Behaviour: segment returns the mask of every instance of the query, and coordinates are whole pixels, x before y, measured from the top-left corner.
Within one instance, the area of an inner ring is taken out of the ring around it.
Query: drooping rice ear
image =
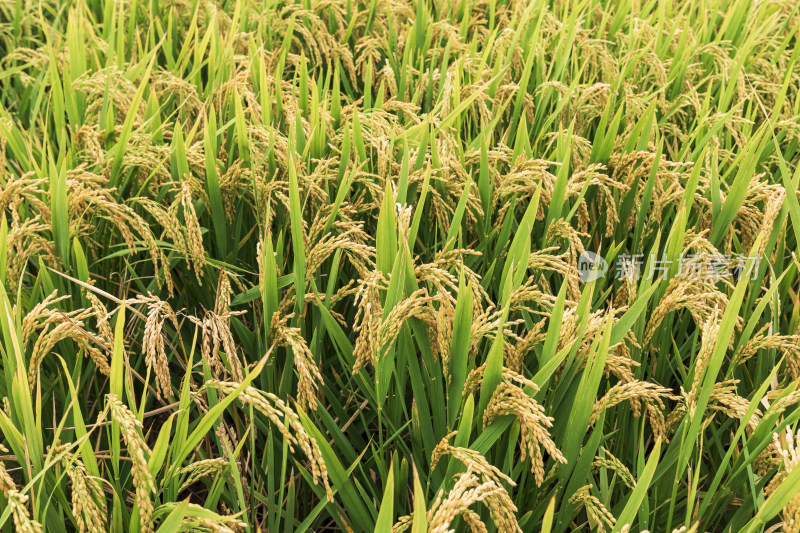
[[[131,471],[135,488],[135,501],[139,510],[140,526],[144,532],[152,531],[152,517],[154,510],[153,503],[150,494],[156,491],[153,478],[148,468],[148,460],[150,451],[142,435],[142,424],[121,400],[115,394],[108,394],[107,399],[107,404],[111,418],[118,424],[122,436],[127,446],[127,451],[132,463]]]

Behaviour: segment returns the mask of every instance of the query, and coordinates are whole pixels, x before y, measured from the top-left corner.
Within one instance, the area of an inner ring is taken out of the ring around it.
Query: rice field
[[[0,532],[473,532],[800,533],[800,265],[795,253],[800,243],[800,4],[791,0],[0,0]]]

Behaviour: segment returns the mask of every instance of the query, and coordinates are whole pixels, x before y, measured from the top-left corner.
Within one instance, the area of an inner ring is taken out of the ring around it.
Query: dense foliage
[[[800,305],[797,248],[800,243],[800,46],[800,7],[792,0],[451,0],[269,0],[29,0],[0,2],[0,517],[1,531],[432,531],[800,531],[800,448],[794,436],[800,415]]]

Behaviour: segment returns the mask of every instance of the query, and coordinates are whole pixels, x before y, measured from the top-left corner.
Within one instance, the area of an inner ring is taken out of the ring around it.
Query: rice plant
[[[800,532],[800,264],[795,252],[800,244],[800,3],[790,0],[268,0],[24,0],[0,5],[0,531],[43,532],[512,532]]]

